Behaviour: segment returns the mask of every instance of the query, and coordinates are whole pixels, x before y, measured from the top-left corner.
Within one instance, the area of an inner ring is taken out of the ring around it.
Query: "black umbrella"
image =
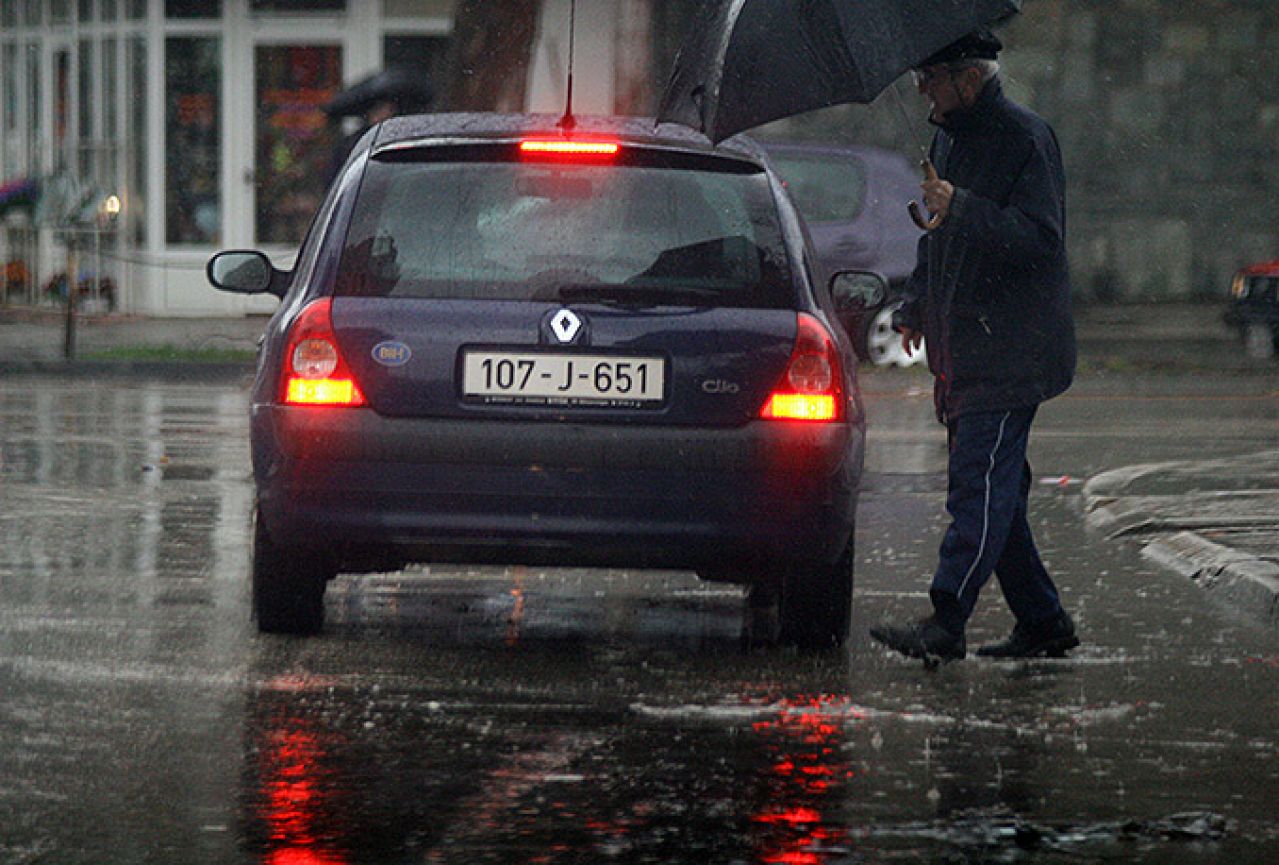
[[[714,142],[769,121],[836,104],[871,101],[902,74],[967,33],[1005,19],[1019,11],[1022,0],[715,0],[709,2],[679,52],[656,119],[676,122],[704,132]]]
[[[330,117],[361,116],[381,101],[393,101],[398,105],[399,113],[413,113],[425,110],[434,96],[434,88],[425,72],[409,66],[391,66],[362,80],[339,93],[324,109]]]

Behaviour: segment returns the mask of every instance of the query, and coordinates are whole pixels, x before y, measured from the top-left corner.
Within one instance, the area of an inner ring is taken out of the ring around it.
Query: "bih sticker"
[[[398,341],[383,341],[374,346],[371,353],[374,361],[384,366],[393,367],[403,366],[410,360],[412,353],[408,345]]]

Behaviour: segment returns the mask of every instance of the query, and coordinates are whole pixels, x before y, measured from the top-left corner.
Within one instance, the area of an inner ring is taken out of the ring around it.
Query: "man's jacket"
[[[935,399],[939,418],[945,422],[966,413],[1034,406],[1064,391],[1072,380],[1077,359],[1065,244],[1064,174],[1056,136],[1043,118],[1005,98],[997,78],[985,85],[973,107],[950,112],[933,139],[930,156],[941,177],[951,182],[956,190],[943,225],[920,238],[916,268],[909,280],[894,324],[924,332],[930,369],[935,376]]]

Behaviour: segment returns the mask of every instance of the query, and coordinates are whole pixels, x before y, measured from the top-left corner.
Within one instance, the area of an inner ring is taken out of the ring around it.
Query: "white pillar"
[[[581,0],[577,3],[576,14],[573,108],[575,114],[612,114],[614,110],[618,0]],[[570,0],[545,0],[540,11],[532,52],[525,109],[538,112],[562,113],[565,109],[569,41]]]

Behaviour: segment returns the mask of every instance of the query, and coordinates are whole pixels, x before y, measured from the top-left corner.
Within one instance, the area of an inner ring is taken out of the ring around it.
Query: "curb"
[[[1159,537],[1142,548],[1143,557],[1190,579],[1214,595],[1251,614],[1258,615],[1269,624],[1279,624],[1279,566],[1251,555],[1211,542],[1192,532],[1181,532]]]
[[[1200,461],[1174,461],[1133,465],[1097,474],[1086,481],[1081,492],[1087,527],[1103,533],[1107,540],[1146,538],[1141,548],[1142,557],[1191,581],[1242,612],[1271,625],[1279,625],[1279,564],[1250,552],[1210,541],[1197,531],[1227,527],[1235,529],[1279,527],[1279,519],[1273,512],[1276,482],[1270,481],[1262,489],[1195,489],[1194,481],[1208,476],[1218,487],[1231,485],[1225,477],[1231,468],[1264,459],[1272,463],[1279,452],[1266,451],[1242,457]],[[1242,514],[1236,508],[1226,520],[1211,515],[1215,502],[1253,502]],[[1161,494],[1147,494],[1157,488]]]

